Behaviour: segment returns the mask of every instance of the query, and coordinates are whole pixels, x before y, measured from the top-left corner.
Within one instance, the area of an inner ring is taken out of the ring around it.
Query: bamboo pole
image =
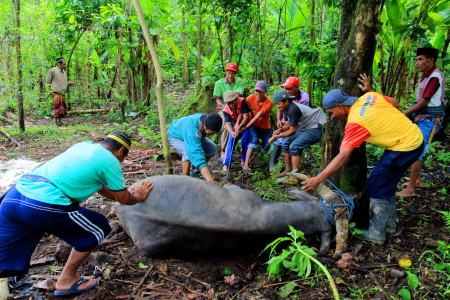
[[[165,162],[166,164],[166,174],[173,174],[173,169],[168,139],[163,98],[163,75],[162,70],[157,52],[154,45],[146,22],[141,8],[139,0],[133,0],[138,18],[143,31],[145,40],[150,51],[155,70],[157,81],[155,89],[156,89],[158,111],[159,115],[160,127],[163,145]]]

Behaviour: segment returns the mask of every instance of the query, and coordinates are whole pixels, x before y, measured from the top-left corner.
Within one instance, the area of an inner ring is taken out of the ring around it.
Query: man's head
[[[265,97],[266,92],[267,94],[267,83],[263,81],[258,81],[255,86],[255,93],[257,97],[257,100],[261,102]]]
[[[281,90],[276,92],[273,98],[273,100],[279,110],[284,111],[285,111],[288,109],[289,105],[292,100],[290,100],[296,97],[294,96],[289,95],[287,91],[285,90]]]
[[[131,144],[131,140],[129,136],[125,133],[120,131],[112,131],[112,132],[108,134],[106,138],[102,143],[103,146],[112,152],[115,157],[122,163],[128,154]]]
[[[299,79],[296,77],[289,77],[286,81],[281,87],[286,89],[285,90],[289,93],[289,95],[296,97],[298,96],[299,88]]]
[[[225,103],[229,106],[232,111],[236,111],[235,110],[237,106],[237,97],[236,93],[233,90],[229,90],[225,92],[223,98]]]
[[[216,133],[220,131],[222,127],[222,118],[216,113],[212,113],[208,115],[207,116],[204,125],[204,129],[206,134],[209,135],[211,135]]]
[[[238,68],[236,64],[232,62],[231,62],[226,65],[226,77],[228,82],[234,82],[236,74],[237,74]]]
[[[66,67],[66,62],[64,58],[62,57],[58,58],[56,60],[56,65],[62,70],[64,70]]]
[[[439,50],[434,48],[418,48],[417,50],[416,63],[415,68],[420,72],[426,73],[427,72],[433,67],[434,67],[439,53]]]
[[[347,117],[350,106],[354,104],[358,98],[349,96],[340,89],[333,89],[326,94],[322,101],[324,107],[327,111],[331,113],[333,117],[343,120]]]

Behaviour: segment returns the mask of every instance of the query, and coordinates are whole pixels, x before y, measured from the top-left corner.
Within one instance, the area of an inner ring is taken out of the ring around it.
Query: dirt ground
[[[81,266],[80,275],[101,277],[99,287],[83,294],[66,299],[335,299],[325,275],[315,268],[308,279],[301,279],[288,270],[279,279],[267,278],[266,273],[268,254],[259,255],[263,249],[248,252],[247,248],[232,254],[220,253],[187,257],[175,257],[152,258],[144,256],[122,229],[113,209],[113,202],[96,194],[83,204],[87,208],[97,211],[107,216],[113,228],[110,238],[96,249],[90,259]],[[450,211],[449,197],[444,190],[449,186],[448,170],[439,175],[437,170],[428,173],[438,179],[435,183],[429,182],[429,188],[417,189],[417,196],[398,200],[397,234],[388,237],[383,245],[361,242],[350,235],[348,246],[349,252],[341,262],[333,259],[333,249],[318,259],[328,268],[337,286],[341,299],[401,299],[397,294],[402,288],[409,289],[413,299],[441,299],[450,298],[449,272],[433,270],[434,265],[439,262],[448,263],[448,247],[446,255],[436,251],[436,241],[441,241],[450,246],[449,231],[445,227],[443,215],[437,211]],[[52,287],[58,274],[67,254],[63,243],[57,237],[45,235],[32,256],[32,266],[28,275],[10,279],[10,286],[14,299],[54,299]],[[81,131],[73,140],[52,143],[34,150],[31,141],[15,136],[21,146],[17,147],[0,134],[0,159],[22,158],[37,161],[49,160],[79,141],[88,139],[99,141],[100,136]],[[129,185],[148,176],[162,175],[166,172],[162,156],[156,156],[162,149],[134,147],[128,158],[122,165]],[[239,186],[249,189],[259,180],[270,177],[266,161],[255,161],[252,170],[265,174],[261,176],[242,175],[238,167],[233,167],[228,178]],[[296,281],[297,285],[288,297],[279,297],[280,287],[291,281]],[[175,175],[181,172],[180,156],[172,149]],[[303,160],[306,173],[313,173],[314,157]],[[90,122],[82,116],[68,118],[68,125]],[[225,180],[217,162],[213,173],[216,180]],[[409,258],[413,265],[408,268],[399,267],[399,260],[403,258]],[[92,121],[99,126],[112,122],[104,117],[97,117]],[[419,281],[417,287],[408,282],[408,273],[417,275]],[[29,120],[31,125],[40,126],[48,124],[50,120]],[[318,238],[310,237],[310,246],[319,248]],[[145,145],[142,137],[133,132],[133,139]],[[50,285],[48,289],[32,288],[37,283]],[[240,159],[235,153],[234,160]]]

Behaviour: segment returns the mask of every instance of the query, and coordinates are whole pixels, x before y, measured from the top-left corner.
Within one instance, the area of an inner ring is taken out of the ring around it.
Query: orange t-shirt
[[[262,105],[258,105],[257,101],[257,97],[256,94],[251,94],[253,95],[248,96],[246,100],[248,106],[251,113],[251,119],[255,117],[260,111],[262,114],[258,120],[254,123],[254,125],[262,129],[271,129],[270,122],[270,114],[273,107],[273,103],[271,99],[265,95],[265,99]]]

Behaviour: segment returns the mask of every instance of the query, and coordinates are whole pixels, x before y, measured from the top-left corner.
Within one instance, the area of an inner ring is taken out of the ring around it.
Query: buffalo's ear
[[[294,197],[295,198],[299,201],[308,201],[313,200],[317,201],[319,199],[312,196],[312,195],[306,192],[301,189],[294,187],[287,189],[287,194]]]

